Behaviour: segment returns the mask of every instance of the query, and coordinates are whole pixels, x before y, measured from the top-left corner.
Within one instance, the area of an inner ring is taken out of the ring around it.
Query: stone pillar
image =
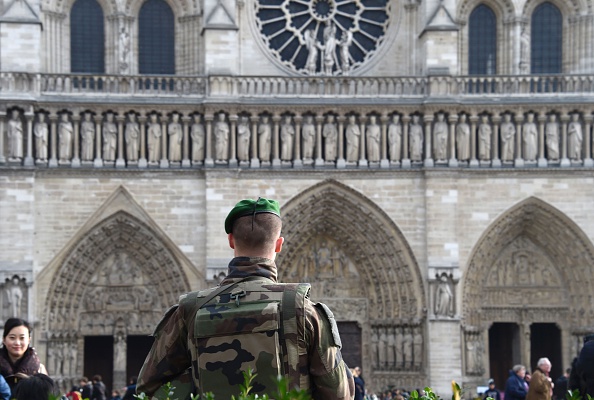
[[[423,119],[425,124],[425,152],[424,167],[434,167],[434,162],[432,156],[432,123],[435,117],[431,114],[432,115],[425,115]]]
[[[272,158],[273,156],[272,165],[273,168],[281,168],[281,162],[279,152],[279,130],[280,128],[279,123],[281,119],[281,116],[275,113],[272,117],[273,126],[272,139]]]
[[[94,167],[99,168],[103,167],[102,152],[101,144],[102,136],[101,131],[101,127],[102,115],[94,115],[94,120],[96,125],[95,132],[95,142],[96,148],[95,152]]]
[[[346,167],[346,161],[344,157],[344,128],[345,116],[340,115],[336,117],[338,125],[338,157],[336,165],[338,169],[342,169]]]
[[[456,140],[455,136],[456,124],[459,118],[457,114],[450,114],[448,118],[449,128],[449,148],[450,156],[448,164],[449,167],[458,167],[458,161],[456,157]]]
[[[116,165],[115,163],[116,168],[126,168],[126,163],[124,157],[124,134],[123,132],[125,117],[124,115],[116,115],[116,119],[118,130],[118,135],[117,154]]]
[[[470,122],[470,158],[469,167],[478,167],[479,163],[476,156],[477,148],[477,140],[476,136],[477,132],[476,131],[478,119],[479,118],[476,114],[472,114],[468,118]]]
[[[538,152],[538,164],[537,162],[538,167],[546,167],[548,164],[547,160],[545,156],[545,136],[544,132],[545,128],[545,124],[547,119],[546,113],[542,112],[537,116],[539,137],[538,142],[539,147]]]
[[[146,155],[146,125],[147,117],[144,115],[140,115],[138,119],[140,127],[140,152],[138,164],[138,168],[147,168],[148,165]]]
[[[205,162],[204,163],[205,167],[214,167],[214,161],[212,157],[212,122],[214,117],[213,114],[204,114],[204,118],[206,129],[206,136],[205,140],[206,154]]]
[[[401,119],[402,119],[402,126],[403,130],[402,137],[402,168],[411,168],[411,161],[409,157],[409,147],[408,143],[409,139],[409,125],[411,117],[408,115],[403,115]]]
[[[584,146],[585,150],[584,157],[584,167],[594,167],[594,161],[591,156],[591,144],[592,138],[591,133],[591,129],[593,117],[591,114],[584,114],[585,129],[584,132]]]
[[[560,167],[570,167],[571,163],[567,155],[567,125],[569,121],[569,116],[565,110],[560,117],[560,122],[562,130],[561,145],[562,150]]]
[[[516,134],[515,138],[516,142],[515,147],[516,153],[516,157],[514,163],[514,167],[524,167],[523,152],[523,147],[522,142],[523,136],[522,131],[523,133],[523,124],[524,118],[523,114],[519,113],[515,116],[516,130]]]
[[[295,134],[294,147],[295,145],[294,158],[293,167],[298,169],[303,167],[303,162],[301,156],[301,132],[302,116],[297,115],[294,117],[295,127]]]
[[[251,136],[252,156],[250,166],[250,168],[260,168],[260,162],[258,154],[258,132],[257,132],[259,117],[256,115],[250,117],[250,122],[252,123],[251,132],[252,138]]]
[[[161,129],[162,133],[161,140],[161,153],[160,168],[169,168],[168,151],[168,139],[169,135],[167,123],[168,119],[165,115],[161,120]]]
[[[493,132],[492,143],[492,152],[493,156],[491,165],[494,167],[501,167],[502,164],[499,155],[500,143],[499,132],[499,128],[501,120],[501,115],[494,114],[491,119],[492,121],[492,128]]]
[[[237,128],[238,114],[229,114],[230,128],[230,138],[229,136],[230,144],[229,142],[230,147],[229,166],[232,167],[238,167],[237,152]]]
[[[181,119],[183,128],[183,132],[182,155],[182,165],[181,163],[182,168],[187,168],[191,167],[191,163],[189,157],[189,125],[191,121],[191,116],[184,116]]]
[[[380,168],[389,168],[390,164],[387,154],[387,124],[389,120],[388,114],[384,113],[380,116],[381,130],[381,153]]]
[[[50,158],[48,166],[51,167],[58,167],[57,152],[57,125],[58,115],[52,111],[49,116],[50,124]]]
[[[368,162],[366,158],[366,126],[367,118],[365,115],[361,115],[359,118],[361,136],[360,137],[360,154],[359,167],[368,167]]]
[[[26,155],[24,161],[24,166],[34,166],[34,160],[32,152],[33,134],[33,124],[34,112],[29,112],[25,114],[27,125],[27,144]]]
[[[80,118],[81,120],[80,114],[77,112],[72,114],[73,132],[74,130],[73,137],[73,157],[71,167],[81,167],[80,152],[80,147],[79,143],[80,137]]]
[[[320,167],[325,165],[322,155],[322,128],[324,120],[324,115],[318,115],[315,117],[316,127],[316,157],[314,167]]]
[[[0,163],[6,163],[6,159],[4,155],[4,124],[6,113],[2,111],[0,111]]]

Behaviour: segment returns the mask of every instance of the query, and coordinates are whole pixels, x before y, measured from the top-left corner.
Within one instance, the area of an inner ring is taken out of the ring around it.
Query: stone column
[[[6,159],[4,155],[4,124],[6,113],[2,111],[0,111],[0,163],[6,163]]]
[[[448,118],[449,128],[449,148],[450,156],[448,164],[449,167],[458,167],[458,161],[456,157],[456,143],[455,136],[456,124],[459,118],[457,114],[450,114]]]
[[[402,137],[402,168],[411,168],[411,161],[409,157],[409,147],[408,143],[409,139],[409,125],[411,117],[408,115],[403,115],[401,119],[402,119],[402,126],[403,130]]]
[[[259,117],[257,115],[249,117],[252,124],[251,129],[251,133],[252,137],[251,138],[252,156],[250,166],[250,168],[260,168],[260,162],[258,154],[258,132],[257,132]]]
[[[570,118],[566,111],[563,111],[560,117],[560,122],[562,130],[562,134],[561,145],[562,151],[560,167],[570,167],[572,162],[568,159],[567,148],[567,125]]]
[[[138,164],[138,168],[147,168],[148,165],[146,155],[146,125],[147,117],[144,115],[140,115],[138,119],[140,127],[140,152]]]
[[[497,114],[494,114],[491,119],[492,121],[493,134],[492,141],[492,147],[493,151],[492,152],[493,156],[491,165],[494,167],[501,167],[502,163],[499,157],[500,141],[499,136],[499,129],[501,120],[501,116]]]
[[[229,167],[238,167],[237,152],[237,128],[238,114],[229,114],[230,128],[230,150],[229,163]]]
[[[390,164],[387,154],[387,124],[389,119],[388,115],[384,112],[380,117],[381,127],[381,155],[380,168],[389,168]]]
[[[181,119],[183,128],[183,132],[182,155],[182,165],[181,163],[182,168],[187,168],[191,167],[191,163],[189,157],[189,125],[191,121],[191,116],[184,116]]]
[[[29,112],[25,114],[27,125],[27,150],[26,155],[24,161],[24,166],[34,166],[34,160],[32,152],[33,134],[33,124],[34,112]]]
[[[360,131],[361,134],[360,139],[360,155],[359,166],[360,168],[364,167],[368,167],[368,162],[366,158],[366,126],[367,118],[364,114],[359,117]]]
[[[94,115],[93,118],[95,122],[96,126],[95,131],[95,145],[96,147],[95,152],[94,167],[99,168],[103,167],[102,152],[101,144],[102,136],[101,131],[101,127],[102,115]]]
[[[434,161],[432,157],[432,123],[435,117],[431,114],[432,115],[425,115],[423,119],[425,124],[425,157],[423,165],[426,167],[434,167]]]
[[[272,117],[273,126],[272,139],[272,165],[273,168],[281,168],[281,162],[279,152],[279,134],[280,136],[279,130],[280,128],[279,123],[281,119],[281,116],[275,113]]]
[[[161,153],[160,168],[169,168],[168,151],[168,137],[169,135],[167,123],[169,117],[165,116],[161,120],[161,129],[162,133],[161,140]]]
[[[324,120],[324,115],[318,115],[315,117],[316,127],[316,157],[314,167],[320,167],[325,165],[322,155],[322,128]]]
[[[57,125],[58,115],[53,111],[49,114],[50,126],[50,159],[48,165],[50,167],[58,167],[57,152]]]
[[[77,112],[72,114],[72,119],[74,131],[73,136],[74,134],[73,141],[73,157],[71,167],[81,167],[80,152],[80,147],[79,143],[80,137],[80,118],[81,120],[80,114]]]
[[[294,117],[295,127],[295,137],[294,144],[295,148],[294,155],[293,167],[298,169],[303,167],[303,162],[301,156],[301,132],[302,116],[297,115]]]
[[[344,128],[345,116],[340,115],[336,118],[338,125],[338,157],[336,165],[338,169],[342,169],[346,167],[346,161],[344,157]]]
[[[116,119],[118,130],[118,135],[117,154],[116,165],[115,163],[116,168],[126,168],[126,163],[124,157],[124,134],[123,132],[125,117],[124,115],[116,115]]]
[[[584,130],[584,146],[585,150],[584,157],[584,167],[590,167],[594,166],[594,161],[591,156],[591,142],[592,138],[591,133],[591,129],[593,117],[592,114],[584,114],[585,129]]]
[[[523,152],[523,148],[522,141],[523,137],[522,133],[523,129],[524,114],[519,113],[515,116],[516,130],[516,134],[515,138],[516,142],[515,146],[516,148],[516,157],[514,163],[514,167],[524,167]]]
[[[475,114],[471,114],[468,119],[470,123],[470,158],[469,167],[478,167],[479,163],[476,156],[477,148],[477,140],[476,136],[477,132],[476,131],[478,119],[479,117]]]
[[[212,122],[214,117],[213,114],[205,114],[204,117],[206,132],[205,144],[206,150],[206,157],[204,163],[205,167],[214,167],[214,161],[212,157]]]
[[[545,128],[545,124],[547,119],[546,113],[542,112],[537,116],[539,136],[538,143],[539,147],[538,152],[538,164],[537,162],[538,167],[546,167],[548,164],[547,160],[545,156],[545,136],[544,132]]]

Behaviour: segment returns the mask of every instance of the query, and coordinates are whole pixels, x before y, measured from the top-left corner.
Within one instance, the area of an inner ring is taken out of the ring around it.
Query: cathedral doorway
[[[113,385],[113,366],[114,340],[113,336],[86,336],[84,339],[84,363],[83,374],[91,381],[94,375],[101,375],[103,381],[106,387],[106,394],[111,394],[111,389]]]
[[[555,323],[533,323],[530,327],[530,366],[526,367],[531,371],[535,368],[538,360],[543,357],[548,357],[552,365],[550,375],[555,381],[569,365],[563,365],[563,361],[561,355],[561,334],[560,330]]]
[[[127,337],[127,351],[126,374],[126,383],[131,377],[138,376],[141,368],[150,350],[154,340],[153,336],[141,335],[132,335]]]
[[[361,329],[356,322],[337,322],[338,327],[342,343],[342,347],[341,351],[343,358],[348,366],[352,368],[362,365],[362,356]]]
[[[495,380],[496,387],[502,389],[505,387],[505,383],[509,375],[509,370],[515,365],[520,363],[520,335],[519,326],[514,323],[494,323],[489,330],[488,336],[489,338],[489,376]]]

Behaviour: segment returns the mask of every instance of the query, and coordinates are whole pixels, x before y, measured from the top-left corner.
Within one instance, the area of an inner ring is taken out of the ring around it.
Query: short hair
[[[236,220],[233,226],[232,234],[236,243],[240,248],[267,249],[274,246],[277,240],[280,236],[282,225],[281,219],[277,215],[269,213],[257,213],[257,214],[241,217]]]
[[[38,373],[24,379],[20,380],[13,391],[12,398],[18,400],[47,400],[50,395],[58,396],[60,393],[59,389],[52,378],[44,374]]]
[[[543,365],[549,364],[550,365],[551,363],[549,359],[545,357],[541,358],[537,361],[537,367],[539,367]]]
[[[98,374],[96,375],[94,375],[92,379],[94,381],[98,381],[98,382],[102,381],[102,376]]]
[[[526,369],[524,365],[519,364],[512,366],[512,370],[515,374],[516,373],[523,369]]]
[[[32,328],[28,322],[22,319],[18,318],[11,318],[7,319],[4,325],[3,338],[7,338],[6,337],[10,332],[10,331],[16,327],[23,326],[27,328],[29,332],[29,334],[31,334]]]

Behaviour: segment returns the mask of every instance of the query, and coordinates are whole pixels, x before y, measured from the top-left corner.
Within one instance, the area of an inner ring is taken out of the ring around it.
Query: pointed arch
[[[365,296],[369,301],[369,319],[374,320],[419,320],[423,318],[423,311],[426,307],[425,289],[419,268],[412,251],[401,231],[386,213],[373,202],[360,193],[341,183],[330,179],[313,186],[292,199],[282,209],[284,225],[283,235],[288,243],[286,253],[280,253],[278,263],[281,274],[288,268],[283,266],[283,260],[294,260],[299,253],[308,253],[309,245],[321,234],[333,238],[356,267],[361,286],[366,291]]]
[[[584,232],[560,210],[535,197],[530,197],[511,208],[492,223],[476,244],[464,276],[463,293],[463,316],[465,325],[473,326],[500,321],[521,321],[526,311],[524,305],[538,306],[530,309],[530,317],[533,322],[555,322],[576,326],[592,324],[580,315],[580,307],[589,303],[588,295],[594,282],[594,276],[591,271],[594,261],[594,247]],[[531,262],[551,280],[533,274],[524,278],[518,275],[519,267],[509,262],[501,261],[501,254],[516,254],[520,264],[530,255],[536,255],[537,259]],[[495,271],[500,274],[499,283],[492,281]]]
[[[99,2],[95,0],[76,0],[72,6],[70,14],[70,53],[71,66],[70,71],[73,73],[96,73],[101,74],[105,72],[105,38],[104,15],[103,10]]]

